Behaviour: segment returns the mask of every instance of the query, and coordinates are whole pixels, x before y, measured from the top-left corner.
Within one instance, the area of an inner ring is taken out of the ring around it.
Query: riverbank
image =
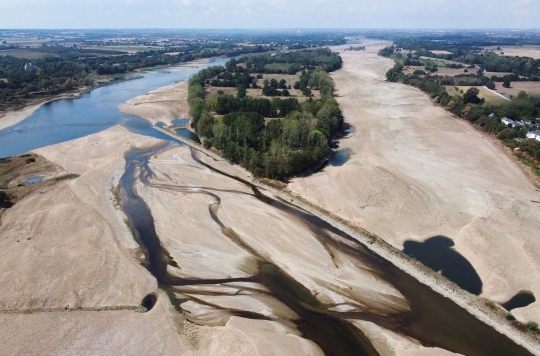
[[[135,75],[129,75],[122,79],[96,83],[95,85],[88,87],[83,87],[75,92],[69,93],[65,93],[46,98],[34,100],[18,110],[8,110],[0,115],[0,130],[2,130],[18,123],[30,116],[43,105],[59,100],[66,99],[75,99],[81,97],[87,93],[99,88],[110,85],[120,83],[125,81],[134,80],[139,78],[137,75],[149,73],[158,70],[155,68],[145,68],[132,73]],[[208,63],[211,59],[199,59],[183,64],[165,67],[163,69],[175,71],[187,68],[196,68],[203,64]],[[143,117],[145,115],[137,115]]]

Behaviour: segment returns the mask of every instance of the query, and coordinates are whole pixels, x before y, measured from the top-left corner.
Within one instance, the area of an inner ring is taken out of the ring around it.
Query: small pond
[[[44,180],[45,176],[38,176],[27,179],[24,183],[24,185],[27,185],[35,183],[42,182]]]
[[[332,166],[340,166],[344,165],[347,161],[349,157],[350,151],[350,149],[341,149],[334,151],[330,156],[329,161],[328,159],[328,164]]]

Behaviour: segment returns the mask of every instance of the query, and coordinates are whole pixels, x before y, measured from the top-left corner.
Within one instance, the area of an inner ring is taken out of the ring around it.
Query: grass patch
[[[423,63],[427,66],[433,67],[437,67],[439,66],[438,63],[432,60],[428,59],[423,59]]]
[[[522,162],[522,163],[531,168],[536,175],[540,177],[540,169],[539,169],[530,161],[523,157],[519,156],[516,157]]]

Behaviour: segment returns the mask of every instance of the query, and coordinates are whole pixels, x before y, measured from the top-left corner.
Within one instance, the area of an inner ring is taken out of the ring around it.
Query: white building
[[[24,70],[27,71],[31,71],[39,69],[40,68],[31,62],[30,62],[26,64],[25,63]]]
[[[526,135],[527,138],[534,139],[538,141],[540,141],[540,131],[530,131],[532,132],[528,132]]]
[[[515,126],[516,122],[513,120],[506,117],[502,117],[504,118],[501,118],[501,122],[504,124],[510,126],[508,127],[512,127]]]

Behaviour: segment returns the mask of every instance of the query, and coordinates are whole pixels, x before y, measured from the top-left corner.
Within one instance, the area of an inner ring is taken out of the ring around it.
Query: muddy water
[[[315,217],[285,203],[263,195],[253,186],[254,197],[289,214],[310,228],[321,242],[365,263],[383,279],[389,282],[401,292],[411,304],[411,312],[390,316],[367,313],[346,313],[330,312],[321,308],[316,298],[306,289],[283,271],[267,261],[260,260],[260,274],[251,278],[228,280],[186,280],[168,275],[166,271],[170,258],[159,242],[150,210],[134,190],[134,183],[138,180],[147,185],[152,185],[149,179],[152,173],[147,164],[150,157],[167,148],[170,144],[154,150],[132,151],[126,157],[126,171],[120,182],[120,201],[136,237],[147,251],[147,267],[157,279],[161,287],[170,291],[175,285],[197,285],[241,281],[251,281],[263,284],[280,300],[296,312],[302,319],[296,324],[305,337],[317,343],[327,355],[377,355],[370,341],[359,331],[344,319],[357,319],[370,321],[401,334],[416,338],[424,345],[438,347],[466,355],[532,355],[524,349],[478,320],[446,298],[441,296],[366,249],[359,243]],[[231,228],[224,226],[219,219],[219,191],[205,187],[185,187],[170,185],[158,185],[158,189],[168,189],[193,194],[206,194],[214,198],[214,203],[209,206],[209,214],[221,227],[224,234],[249,252],[260,258],[254,250],[244,244]],[[192,155],[197,162],[223,175],[241,181],[241,179],[227,175],[205,164]],[[178,300],[170,298],[180,311]],[[238,316],[249,317],[246,313],[237,313]]]

